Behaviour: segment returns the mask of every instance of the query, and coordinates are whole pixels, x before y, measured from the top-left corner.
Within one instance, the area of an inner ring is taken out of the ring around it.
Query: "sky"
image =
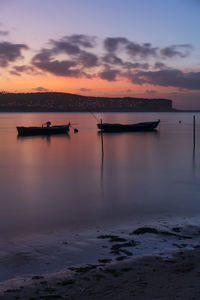
[[[200,109],[200,0],[60,0],[0,0],[0,92],[43,92],[47,91],[58,92],[66,92],[91,96],[161,98],[165,98],[173,100],[174,107],[182,109]]]

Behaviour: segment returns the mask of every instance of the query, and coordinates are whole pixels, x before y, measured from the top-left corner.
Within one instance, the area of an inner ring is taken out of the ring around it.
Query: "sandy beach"
[[[72,265],[67,267],[63,260],[63,268],[56,272],[36,273],[29,273],[2,281],[0,284],[0,299],[22,299],[26,300],[47,299],[139,299],[199,299],[200,295],[200,287],[199,283],[200,277],[200,255],[199,226],[192,225],[188,225],[184,227],[155,227],[151,226],[147,227],[139,227],[132,231],[128,230],[120,234],[106,233],[96,235],[97,246],[105,251],[103,256],[98,253],[93,240],[94,255],[96,251],[96,263],[87,263],[85,257],[82,263]],[[76,254],[78,259],[79,252],[73,250]]]
[[[179,252],[170,259],[162,258],[154,256],[145,257],[135,260],[129,260],[112,264],[89,265],[81,268],[75,268],[71,273],[67,272],[61,276],[55,275],[52,277],[34,276],[27,286],[20,286],[15,289],[7,289],[1,294],[0,299],[22,299],[26,300],[47,299],[199,299],[200,295],[200,287],[199,283],[200,277],[200,249],[189,251]]]

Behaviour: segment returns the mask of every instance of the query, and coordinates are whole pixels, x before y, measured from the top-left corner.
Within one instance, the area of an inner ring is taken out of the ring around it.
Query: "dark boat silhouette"
[[[69,132],[70,126],[72,124],[68,123],[67,125],[59,125],[51,126],[51,122],[46,122],[46,123],[39,127],[16,127],[18,132],[18,135],[20,136],[24,136],[43,135],[49,135],[62,134],[66,134]]]
[[[101,123],[97,124],[98,129],[105,132],[120,132],[139,131],[152,131],[156,129],[160,122],[160,120],[152,122],[143,122],[131,124],[127,124],[109,123],[102,123],[102,121],[101,119]]]

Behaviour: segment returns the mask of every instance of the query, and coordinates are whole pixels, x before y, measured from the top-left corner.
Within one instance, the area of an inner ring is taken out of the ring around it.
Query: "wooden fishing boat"
[[[152,122],[143,122],[131,124],[126,124],[108,123],[102,123],[102,121],[101,119],[101,123],[97,124],[98,129],[99,129],[104,132],[121,132],[140,131],[152,131],[156,129],[160,122],[160,120]]]
[[[69,132],[70,126],[72,124],[68,123],[67,125],[59,125],[51,126],[51,122],[45,122],[47,123],[39,127],[16,127],[18,132],[18,135],[20,136],[24,136],[43,135],[49,135],[62,134],[66,134]]]

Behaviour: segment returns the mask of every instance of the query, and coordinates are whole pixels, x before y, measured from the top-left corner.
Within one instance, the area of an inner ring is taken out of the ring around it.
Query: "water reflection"
[[[200,187],[198,183],[200,178],[199,161],[199,130],[196,131],[196,143],[195,152],[192,152],[192,119],[181,113],[182,125],[177,124],[180,114],[126,114],[122,114],[105,114],[105,119],[110,123],[114,119],[122,123],[126,123],[134,119],[135,122],[142,120],[155,119],[163,120],[160,131],[151,132],[97,133],[96,122],[89,114],[20,114],[2,114],[2,120],[0,115],[0,155],[1,159],[0,172],[0,188],[1,192],[0,211],[0,230],[6,234],[9,232],[17,234],[22,231],[37,232],[45,228],[49,230],[63,227],[71,229],[76,226],[81,228],[85,224],[103,224],[114,220],[121,221],[129,219],[154,218],[154,214],[162,215],[167,213],[182,214],[195,213],[200,211],[199,193]],[[47,118],[60,125],[67,119],[81,124],[79,134],[52,136],[16,137],[16,125],[23,117],[30,120],[30,126]],[[193,175],[195,169],[195,179]]]
[[[159,131],[155,130],[154,131],[144,132],[108,132],[98,131],[97,134],[99,139],[100,137],[101,156],[100,173],[101,187],[103,191],[104,185],[104,165],[107,161],[107,159],[109,159],[109,163],[111,162],[115,153],[120,152],[120,158],[118,158],[118,160],[126,156],[131,160],[131,155],[129,158],[129,153],[127,154],[124,152],[127,146],[130,144],[130,150],[132,146],[132,143],[137,144],[143,142],[144,138],[149,140],[150,139],[152,143],[154,139],[159,139]],[[106,153],[105,149],[108,148],[112,147],[113,144],[112,153],[113,154],[110,158],[106,157]],[[115,147],[116,139],[119,141],[120,147],[120,151],[119,150],[119,146]],[[118,162],[118,161],[114,162],[117,166]]]
[[[28,141],[33,140],[41,140],[46,141],[47,144],[50,144],[52,139],[61,139],[61,138],[70,140],[71,136],[67,133],[68,134],[52,135],[43,135],[27,136],[23,136],[17,135],[17,140],[20,142]]]

